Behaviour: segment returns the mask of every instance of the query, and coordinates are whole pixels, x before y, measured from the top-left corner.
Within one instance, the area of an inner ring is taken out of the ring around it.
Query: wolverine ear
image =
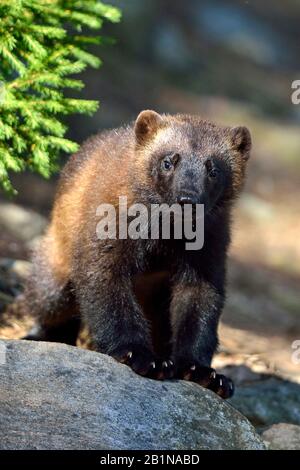
[[[134,129],[136,137],[138,143],[141,143],[149,138],[157,129],[162,121],[162,117],[159,114],[152,110],[143,110],[138,116],[135,123]]]
[[[245,127],[241,126],[239,127],[235,127],[230,129],[230,136],[231,144],[232,148],[240,153],[246,161],[250,156],[250,152],[252,144],[251,140],[251,136],[249,130]]]

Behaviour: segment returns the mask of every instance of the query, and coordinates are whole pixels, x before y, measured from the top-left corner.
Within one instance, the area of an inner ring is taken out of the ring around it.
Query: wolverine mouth
[[[191,205],[193,206],[197,204],[204,204],[205,198],[206,197],[202,194],[197,193],[193,191],[194,192],[190,191],[189,192],[185,192],[180,194],[177,198],[177,203],[183,206],[186,205]]]

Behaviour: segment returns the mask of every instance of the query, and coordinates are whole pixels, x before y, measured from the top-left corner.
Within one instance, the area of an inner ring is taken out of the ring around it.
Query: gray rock
[[[15,297],[21,293],[23,289],[24,283],[30,272],[31,267],[31,263],[21,260],[16,260],[5,258],[0,258],[0,313],[5,310],[6,306],[13,302]]]
[[[25,209],[24,208],[13,203],[8,203],[0,202],[0,229],[4,230],[9,233],[17,239],[30,245],[33,239],[41,235],[46,227],[47,223],[46,219],[34,211]]]
[[[295,425],[291,424],[279,423],[281,424],[273,425],[262,433],[262,437],[266,444],[269,450],[300,450],[300,426]]]
[[[0,421],[1,449],[139,449],[264,449],[264,444],[252,426],[242,415],[214,394],[192,383],[175,381],[161,382],[143,378],[133,373],[127,366],[119,364],[110,357],[93,352],[60,344],[19,341],[0,341]]]
[[[1,273],[2,273],[8,277],[10,277],[19,282],[24,282],[27,278],[30,272],[31,268],[31,263],[27,261],[21,260],[16,260],[8,258],[0,258],[0,269]]]
[[[236,394],[229,402],[244,415],[256,426],[262,426],[286,422],[300,425],[300,385],[295,383],[272,376],[266,375],[264,380],[237,387]]]

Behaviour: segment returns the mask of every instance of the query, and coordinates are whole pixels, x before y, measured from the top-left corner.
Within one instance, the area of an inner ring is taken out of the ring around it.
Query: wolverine
[[[133,123],[125,127],[103,132],[89,139],[68,162],[62,172],[53,209],[50,225],[33,258],[33,270],[25,290],[26,306],[36,318],[36,325],[24,339],[64,342],[75,345],[81,324],[87,327],[96,351],[107,354],[131,367],[136,373],[155,379],[179,379],[190,380],[210,389],[223,398],[232,396],[234,388],[232,381],[211,368],[211,362],[218,345],[218,324],[225,300],[226,259],[229,245],[232,207],[243,186],[247,161],[250,155],[251,137],[247,127],[230,127],[220,126],[195,116],[160,114],[150,109],[141,112]],[[147,208],[152,204],[204,204],[204,244],[200,250],[186,250],[184,239],[119,239],[98,239],[96,232],[98,220],[96,213],[100,204],[112,204],[117,210],[120,196],[127,196],[128,205],[142,202]]]

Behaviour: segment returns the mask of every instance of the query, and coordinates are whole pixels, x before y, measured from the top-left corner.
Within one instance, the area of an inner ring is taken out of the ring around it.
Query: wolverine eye
[[[169,159],[171,158],[165,158],[162,162],[162,166],[163,170],[168,171],[169,171],[173,168],[173,164],[171,160]]]
[[[218,175],[218,171],[216,169],[212,169],[211,171],[210,169],[208,176],[209,174],[209,177],[213,179],[217,177]]]

